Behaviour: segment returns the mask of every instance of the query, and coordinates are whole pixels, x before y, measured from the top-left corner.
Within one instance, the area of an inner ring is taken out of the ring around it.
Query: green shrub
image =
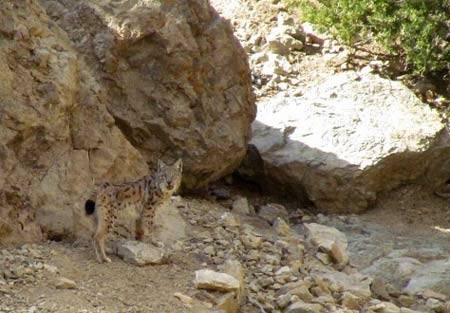
[[[322,31],[326,31],[350,45],[362,39],[370,38],[383,45],[390,53],[399,55],[404,58],[414,73],[423,74],[434,72],[448,71],[450,67],[450,0],[284,0],[291,6],[299,8],[303,19],[314,24]]]

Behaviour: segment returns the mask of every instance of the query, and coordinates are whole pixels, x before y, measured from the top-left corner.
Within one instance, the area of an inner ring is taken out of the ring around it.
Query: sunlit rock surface
[[[441,166],[450,156],[450,150],[439,144],[447,142],[445,126],[437,112],[422,102],[400,82],[393,82],[369,73],[345,72],[332,76],[324,83],[310,89],[301,97],[274,97],[259,104],[257,117],[253,125],[253,137],[251,142],[257,149],[262,158],[265,178],[276,185],[290,189],[291,193],[306,194],[320,210],[331,212],[356,212],[366,209],[376,198],[377,192],[394,188],[403,182],[411,181],[431,172],[432,180],[441,182],[448,174],[448,170],[441,170]]]

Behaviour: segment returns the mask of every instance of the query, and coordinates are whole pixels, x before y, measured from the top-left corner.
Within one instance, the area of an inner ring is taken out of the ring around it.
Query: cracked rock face
[[[0,90],[0,232],[0,243],[10,243],[41,240],[43,232],[51,236],[65,235],[72,231],[72,217],[81,215],[84,196],[92,187],[94,182],[105,180],[120,180],[133,177],[147,171],[147,166],[139,153],[126,139],[115,125],[105,106],[106,98],[84,64],[73,50],[67,37],[56,27],[49,28],[50,22],[42,9],[31,1],[0,3],[0,20],[9,22],[0,25],[0,56],[3,61],[0,66],[1,85]]]
[[[148,163],[154,164],[159,157],[171,162],[182,156],[184,163],[184,184],[188,187],[200,187],[229,173],[237,167],[244,156],[251,122],[256,115],[246,54],[233,35],[229,23],[220,17],[206,0],[172,1],[163,2],[126,0],[110,2],[106,1],[54,1],[42,0],[42,4],[47,8],[48,13],[67,33],[80,54],[84,56],[107,92],[108,108],[115,120],[116,124],[127,138],[142,154]]]

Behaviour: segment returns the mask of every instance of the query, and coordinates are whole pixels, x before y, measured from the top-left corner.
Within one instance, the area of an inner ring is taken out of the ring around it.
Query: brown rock
[[[218,309],[223,311],[226,313],[237,313],[239,312],[240,302],[238,295],[234,292],[229,292],[219,297],[217,301],[217,307]]]
[[[2,38],[0,49],[0,81],[0,182],[0,243],[10,244],[28,241],[39,241],[45,236],[59,238],[73,233],[75,220],[77,224],[75,232],[89,234],[90,221],[84,217],[84,201],[96,182],[106,181],[121,181],[144,175],[148,168],[140,154],[127,140],[114,124],[114,120],[107,110],[105,94],[82,59],[72,47],[66,35],[56,26],[50,29],[46,14],[36,1],[1,1],[0,6],[0,21],[10,21],[12,25],[20,24],[20,39],[14,40],[12,35]]]

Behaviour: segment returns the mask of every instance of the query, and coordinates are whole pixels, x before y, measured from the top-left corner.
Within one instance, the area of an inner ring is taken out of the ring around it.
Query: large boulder
[[[262,161],[262,169],[243,169],[243,173],[256,173],[273,186],[280,186],[301,197],[306,194],[320,210],[328,212],[359,212],[369,207],[374,201],[378,192],[392,189],[405,182],[416,180],[438,185],[446,181],[450,176],[450,149],[448,145],[448,136],[445,126],[437,112],[422,102],[400,82],[391,81],[369,73],[345,72],[334,75],[322,84],[309,90],[301,97],[275,97],[264,101],[258,105],[258,112],[256,120],[253,124],[253,135],[251,143],[257,150]]]
[[[86,65],[79,57],[64,32],[51,22],[43,10],[32,0],[0,1],[0,122],[0,245],[40,240],[46,235],[59,237],[73,233],[73,220],[83,219],[86,195],[96,183],[106,180],[119,181],[143,175],[147,172],[147,165],[139,152],[128,142],[114,122],[105,105],[107,97],[89,71]]]
[[[115,1],[85,0],[79,1],[41,0],[48,13],[68,34],[74,45],[95,71],[98,78],[107,93],[109,111],[114,118],[114,123],[143,155],[148,163],[154,164],[158,157],[170,162],[181,156],[184,162],[184,182],[187,187],[200,187],[233,171],[245,155],[246,147],[255,113],[250,74],[246,54],[233,36],[229,23],[218,15],[207,0],[165,1],[139,1],[133,0]]]

